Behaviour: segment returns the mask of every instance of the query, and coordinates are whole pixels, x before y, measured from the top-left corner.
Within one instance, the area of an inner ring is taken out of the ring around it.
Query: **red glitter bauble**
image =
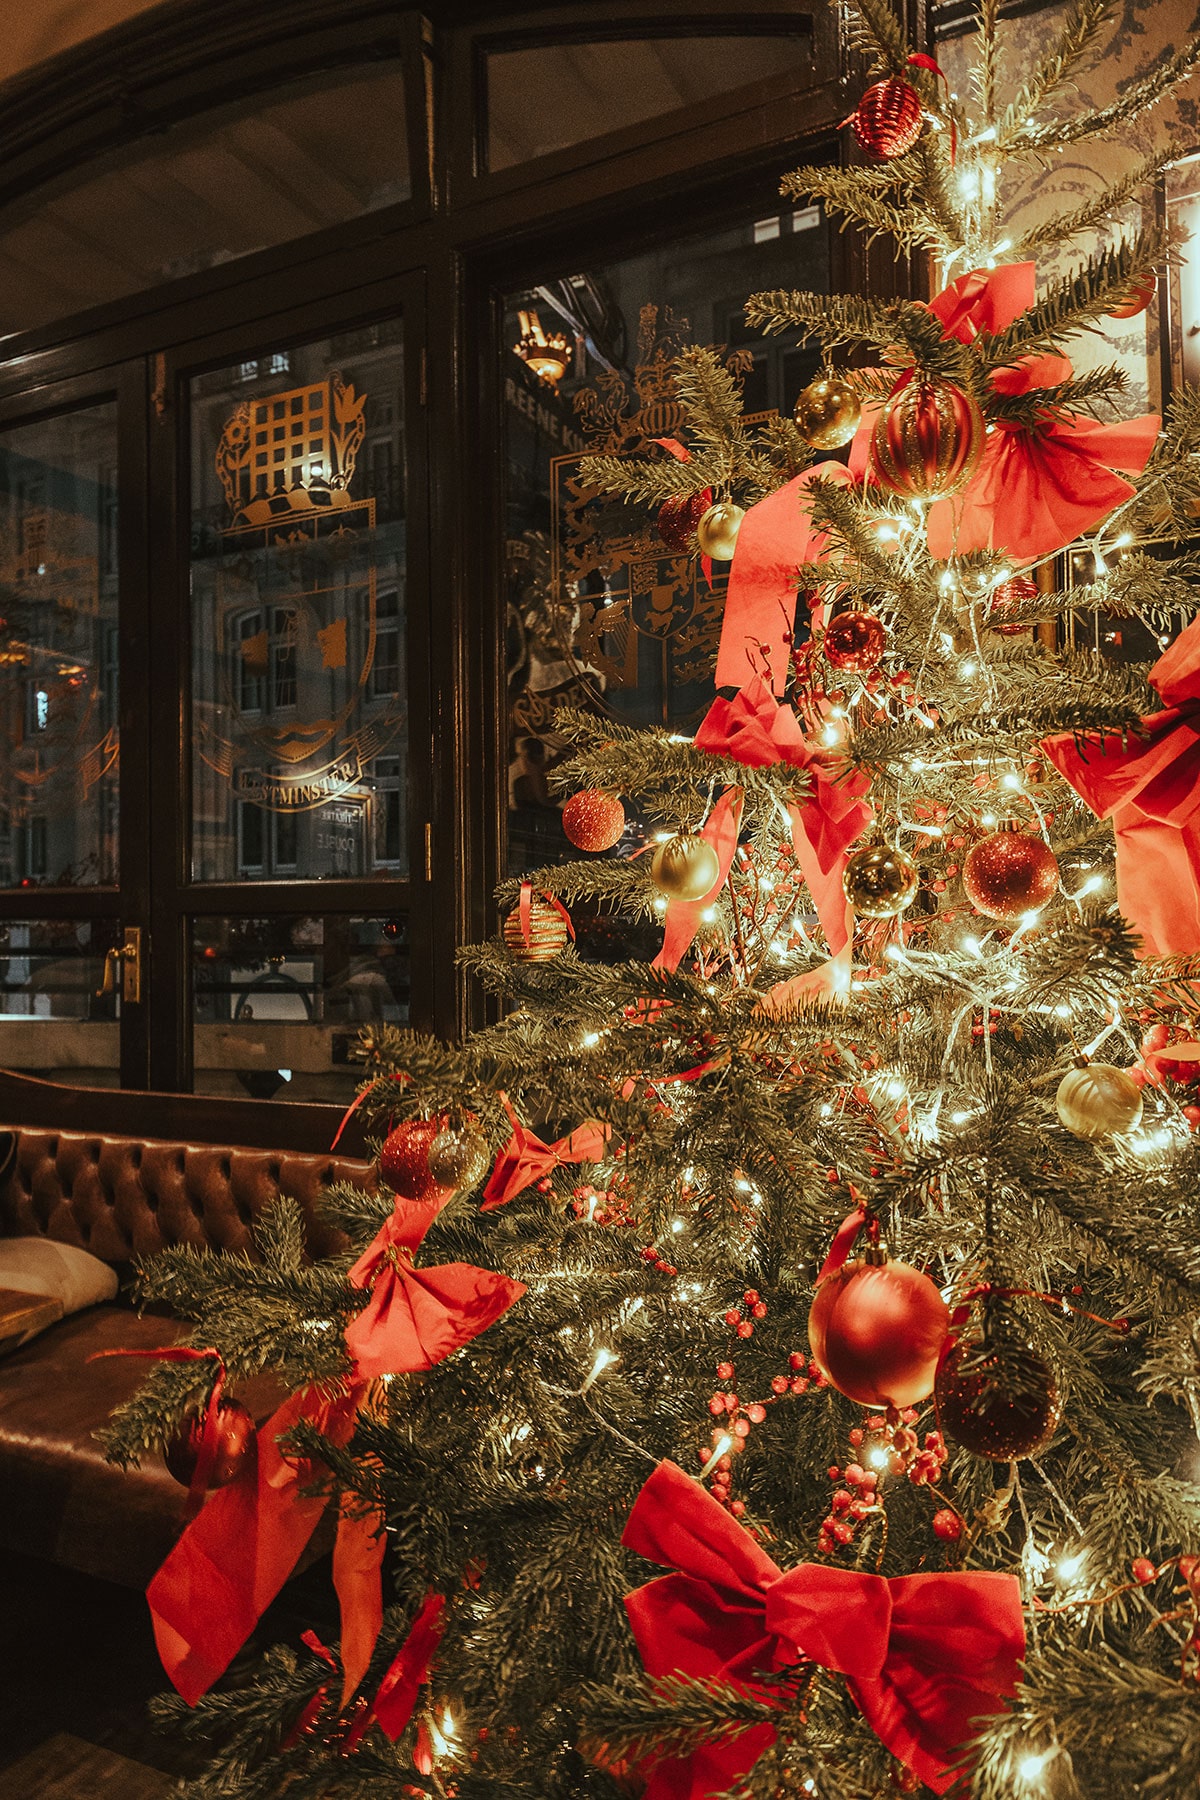
[[[1125,320],[1136,316],[1147,310],[1156,295],[1158,283],[1156,274],[1152,273],[1138,284],[1133,297],[1122,306],[1111,309],[1105,316],[1115,320]]]
[[[387,1136],[380,1154],[380,1171],[383,1179],[401,1199],[426,1202],[443,1192],[430,1170],[428,1159],[429,1150],[443,1128],[437,1120],[417,1120],[398,1125]]]
[[[998,1462],[1034,1455],[1051,1440],[1061,1417],[1061,1405],[1053,1370],[1031,1346],[1021,1346],[1019,1355],[1008,1354],[1002,1361],[998,1353],[984,1349],[974,1352],[963,1369],[966,1353],[962,1339],[949,1342],[938,1364],[934,1393],[938,1421],[942,1432],[975,1454]]]
[[[711,504],[711,496],[704,490],[692,495],[665,501],[660,508],[657,520],[659,534],[667,549],[676,553],[688,553],[695,549],[695,534],[698,523]]]
[[[847,1397],[865,1406],[908,1406],[930,1394],[949,1323],[949,1312],[931,1278],[903,1262],[856,1260],[826,1276],[818,1286],[809,1315],[808,1338],[813,1359],[827,1379]]]
[[[997,585],[992,592],[987,608],[987,626],[1005,636],[1016,636],[1028,631],[1031,627],[1026,623],[1010,623],[1006,621],[1005,614],[1038,598],[1039,590],[1037,582],[1029,576],[1012,577]]]
[[[867,88],[849,121],[858,143],[868,154],[887,161],[906,153],[916,143],[922,128],[922,101],[910,83],[898,77],[891,77]]]
[[[252,1415],[239,1401],[222,1398],[217,1407],[215,1455],[206,1485],[207,1490],[224,1487],[238,1475],[247,1455],[253,1451],[256,1428]],[[164,1450],[164,1459],[169,1472],[183,1486],[190,1487],[201,1451],[203,1436],[203,1415],[193,1412],[185,1419]]]
[[[836,669],[857,673],[866,673],[879,665],[886,642],[886,632],[882,621],[872,612],[864,610],[851,610],[835,616],[827,626],[823,642],[825,659]]]
[[[985,421],[974,399],[952,383],[912,379],[898,387],[880,410],[871,437],[869,457],[870,473],[881,485],[903,498],[931,501],[956,493],[972,477],[985,443]]]
[[[597,790],[586,790],[571,797],[563,807],[562,820],[564,832],[570,842],[579,849],[594,853],[610,849],[618,842],[625,828],[626,818],[622,803],[616,796]]]
[[[1015,830],[1001,830],[977,843],[967,855],[962,872],[963,887],[974,908],[984,915],[1000,919],[1011,919],[1042,909],[1057,891],[1060,879],[1058,863],[1051,849],[1040,839]]]

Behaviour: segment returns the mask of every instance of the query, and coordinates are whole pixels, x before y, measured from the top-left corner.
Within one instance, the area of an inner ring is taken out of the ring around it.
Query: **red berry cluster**
[[[817,1542],[818,1553],[831,1556],[852,1542],[864,1519],[881,1510],[876,1495],[878,1476],[875,1471],[864,1469],[859,1463],[850,1463],[843,1469],[835,1465],[830,1467],[829,1476],[832,1481],[846,1484],[837,1486],[832,1496],[830,1511],[822,1523]]]
[[[799,1396],[826,1383],[820,1372],[801,1352],[792,1352],[789,1359],[790,1375],[775,1375],[771,1381],[771,1395],[767,1400],[743,1402],[733,1386],[737,1374],[732,1361],[724,1360],[716,1365],[717,1381],[731,1385],[714,1391],[708,1403],[710,1413],[719,1423],[714,1426],[711,1437],[712,1448],[700,1447],[697,1459],[711,1481],[710,1491],[717,1500],[737,1517],[745,1513],[744,1502],[731,1500],[732,1472],[732,1454],[743,1451],[752,1428],[766,1420],[766,1407],[789,1395]],[[754,1310],[761,1307],[761,1318],[767,1309],[754,1290],[747,1290],[746,1303]],[[740,1313],[732,1309],[726,1316],[727,1322],[732,1318],[753,1330],[753,1321],[740,1319]],[[726,1448],[716,1457],[716,1447],[724,1442]]]
[[[742,1301],[748,1314],[744,1318],[739,1306],[733,1306],[725,1312],[725,1323],[742,1338],[749,1338],[754,1334],[754,1322],[767,1318],[768,1309],[756,1289],[746,1289]]]
[[[642,1259],[653,1266],[656,1270],[667,1275],[674,1276],[678,1274],[678,1267],[664,1258],[654,1245],[648,1245],[643,1247],[640,1253]]]
[[[632,1222],[625,1204],[625,1196],[615,1189],[600,1190],[589,1183],[573,1188],[571,1205],[576,1217],[597,1225],[627,1225]]]

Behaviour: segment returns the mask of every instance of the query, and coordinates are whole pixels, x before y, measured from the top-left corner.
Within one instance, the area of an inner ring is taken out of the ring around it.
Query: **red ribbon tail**
[[[444,1596],[431,1590],[405,1640],[382,1679],[371,1709],[371,1717],[393,1744],[402,1734],[410,1721],[419,1689],[428,1678],[430,1667],[443,1633]]]
[[[818,1284],[831,1274],[843,1267],[858,1236],[867,1220],[868,1216],[864,1208],[858,1207],[844,1219],[835,1236],[818,1277]]]
[[[384,1523],[381,1513],[354,1505],[354,1496],[343,1495],[331,1569],[340,1607],[343,1680],[341,1703],[343,1709],[367,1672],[382,1625],[383,1611],[381,1569],[385,1546]]]
[[[380,1083],[378,1078],[360,1092],[345,1111],[332,1140],[330,1147],[331,1151],[336,1149],[352,1117],[362,1103],[367,1099],[369,1095]]]

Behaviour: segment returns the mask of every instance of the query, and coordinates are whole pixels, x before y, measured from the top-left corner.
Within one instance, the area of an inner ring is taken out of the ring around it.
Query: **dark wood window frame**
[[[627,0],[618,14],[602,4],[530,8],[445,6],[446,23],[380,0],[343,0],[333,45],[328,2],[270,0],[253,11],[220,0],[203,8],[124,27],[43,71],[40,117],[33,77],[0,114],[0,200],[109,147],[208,105],[324,65],[381,54],[405,56],[413,195],[408,202],[0,344],[0,425],[113,392],[121,396],[122,722],[145,748],[124,762],[122,779],[152,817],[182,820],[188,773],[178,662],[186,647],[186,385],[191,373],[403,310],[406,318],[411,500],[409,593],[426,596],[412,614],[421,687],[412,692],[413,817],[432,826],[430,881],[422,838],[407,886],[415,968],[414,1025],[452,1035],[476,1016],[478,1002],[455,969],[456,946],[493,928],[492,885],[503,859],[505,748],[500,593],[502,372],[499,295],[734,212],[777,203],[778,174],[804,157],[834,158],[847,102],[826,23],[814,35],[827,64],[809,84],[772,81],[695,120],[676,114],[493,176],[478,171],[477,69],[489,43],[647,31],[740,29],[741,19],[713,1]],[[191,1056],[184,916],[249,908],[244,884],[187,884],[179,824],[140,845],[123,845],[122,888],[146,912],[158,963],[143,1021],[126,1035],[125,1085],[186,1086]],[[379,912],[402,884],[336,880],[255,887],[253,912]],[[855,238],[834,235],[836,287],[907,289],[908,271],[870,268]],[[36,890],[43,916],[117,916],[117,891]],[[29,895],[0,894],[0,917],[18,916]],[[148,707],[149,731],[137,735],[132,709]],[[783,9],[762,7],[752,17],[764,29]],[[125,97],[112,99],[119,68]]]

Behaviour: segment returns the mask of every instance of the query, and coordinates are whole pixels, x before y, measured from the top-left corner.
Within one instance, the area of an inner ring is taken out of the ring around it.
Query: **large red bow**
[[[1192,954],[1200,947],[1200,618],[1191,622],[1153,667],[1149,679],[1166,704],[1163,711],[1143,717],[1138,734],[1123,742],[1121,733],[1081,738],[1068,733],[1046,739],[1041,748],[1099,818],[1111,818],[1115,835],[1118,903],[1122,912],[1141,934],[1147,954]]]
[[[939,560],[989,548],[1026,562],[1055,553],[1104,519],[1137,490],[1117,472],[1140,474],[1153,448],[1162,422],[1157,414],[1105,425],[1079,414],[1044,413],[1032,427],[1001,420],[990,427],[979,467],[962,492],[930,506],[927,523],[929,552]],[[969,344],[981,332],[1001,332],[1034,304],[1035,265],[1025,263],[965,274],[929,303],[943,325],[944,334]],[[993,374],[993,386],[999,394],[1016,395],[1065,382],[1074,372],[1066,357],[1030,356]]]
[[[818,479],[850,485],[854,478],[841,462],[825,462],[815,465],[748,509],[741,523],[727,587],[715,679],[717,686],[742,686],[751,670],[765,664],[775,693],[783,694],[789,667],[789,647],[800,563],[819,561],[827,544],[826,533],[813,527],[810,487]]]
[[[751,766],[768,766],[783,761],[807,772],[811,791],[805,799],[788,802],[794,849],[832,954],[837,955],[847,946],[853,928],[841,881],[849,849],[875,817],[864,797],[870,787],[867,777],[859,772],[837,776],[831,769],[829,757],[808,742],[792,709],[776,703],[766,682],[756,675],[731,702],[718,697],[694,737],[697,748],[729,756]]]
[[[653,1679],[677,1674],[747,1684],[802,1660],[845,1674],[853,1700],[886,1748],[938,1794],[952,1785],[956,1753],[976,1732],[975,1719],[998,1712],[1015,1691],[1025,1640],[1018,1581],[1001,1573],[925,1573],[889,1579],[807,1562],[785,1573],[700,1485],[666,1461],[648,1479],[632,1509],[622,1542],[639,1555],[677,1570],[626,1595],[626,1607],[644,1665]],[[734,1789],[774,1737],[773,1728],[766,1724],[732,1738],[718,1737],[687,1757],[657,1764],[644,1800],[699,1800]]]
[[[535,1182],[550,1174],[559,1166],[597,1160],[606,1153],[611,1129],[597,1122],[586,1123],[552,1144],[547,1144],[521,1122],[506,1095],[501,1095],[512,1126],[512,1135],[497,1159],[483,1193],[481,1211],[491,1210],[505,1204]]]
[[[417,1269],[411,1259],[444,1202],[417,1203],[398,1200],[390,1216],[347,1276],[352,1286],[371,1289],[371,1299],[346,1328],[345,1340],[359,1379],[430,1369],[484,1331],[526,1291],[524,1285],[494,1272],[459,1262]]]

